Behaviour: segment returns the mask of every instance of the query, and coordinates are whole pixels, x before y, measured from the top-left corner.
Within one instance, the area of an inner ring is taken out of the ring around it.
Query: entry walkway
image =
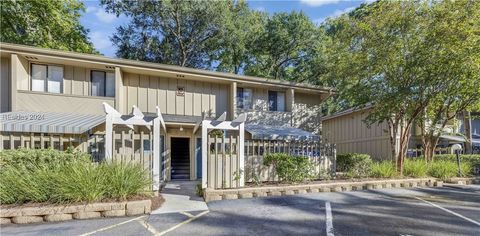
[[[208,210],[208,206],[204,201],[202,197],[196,196],[196,190],[195,192],[196,185],[200,182],[194,181],[179,181],[174,181],[168,182],[160,193],[164,197],[165,201],[162,206],[158,209],[153,211],[152,214],[179,213],[184,212],[199,211],[203,211]]]

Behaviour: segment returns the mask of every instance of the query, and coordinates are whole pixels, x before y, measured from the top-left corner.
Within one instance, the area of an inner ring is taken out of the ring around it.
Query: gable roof
[[[111,58],[105,56],[81,53],[34,47],[22,45],[6,43],[0,43],[0,52],[13,53],[21,53],[31,55],[41,55],[59,57],[71,59],[104,63],[108,64],[113,67],[133,67],[142,69],[165,70],[172,72],[199,75],[221,80],[229,80],[242,83],[258,83],[276,86],[289,87],[301,90],[318,92],[332,94],[336,92],[336,90],[332,88],[313,85],[309,84],[264,78],[252,76],[248,76],[229,73],[190,68],[172,65],[140,61],[127,59]]]

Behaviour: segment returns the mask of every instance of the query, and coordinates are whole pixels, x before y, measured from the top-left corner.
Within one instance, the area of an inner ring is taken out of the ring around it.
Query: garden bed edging
[[[206,202],[235,199],[251,198],[273,196],[282,196],[307,193],[328,192],[336,192],[353,191],[377,189],[388,188],[404,188],[429,186],[430,187],[443,187],[443,181],[433,178],[416,178],[414,179],[403,179],[381,180],[371,180],[356,182],[326,183],[320,183],[297,185],[275,186],[253,187],[234,189],[215,189],[207,188],[204,192],[204,198]]]
[[[35,206],[22,206],[7,208],[0,208],[0,220],[1,225],[10,223],[23,224],[45,222],[51,222],[64,221],[74,219],[86,219],[106,217],[129,216],[147,214],[151,212],[152,202],[148,199],[146,200],[116,202],[107,202],[83,204],[57,205]]]

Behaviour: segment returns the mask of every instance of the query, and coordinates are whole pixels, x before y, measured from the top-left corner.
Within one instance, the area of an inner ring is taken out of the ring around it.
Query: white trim
[[[133,129],[134,125],[146,126],[149,130],[153,125],[153,173],[152,177],[153,179],[152,188],[154,191],[158,191],[160,186],[160,173],[164,173],[160,169],[160,137],[161,133],[160,126],[161,124],[165,131],[166,132],[165,124],[159,108],[157,105],[156,110],[156,117],[150,121],[146,121],[144,115],[138,107],[134,105],[132,112],[132,117],[125,120],[121,117],[121,113],[116,110],[108,104],[104,102],[103,104],[106,115],[106,123],[105,146],[105,156],[106,160],[112,160],[113,156],[113,124],[120,124],[125,125]]]
[[[245,170],[244,165],[244,124],[247,117],[245,113],[238,116],[235,120],[231,121],[225,121],[226,115],[226,111],[222,115],[215,120],[212,121],[208,120],[204,120],[201,122],[202,130],[202,188],[207,188],[208,178],[207,168],[208,162],[207,158],[208,152],[208,132],[215,129],[222,130],[239,130],[239,145],[238,143],[239,151],[239,158],[240,166],[239,164],[240,174],[240,182],[239,187],[243,187],[245,182],[244,174]]]

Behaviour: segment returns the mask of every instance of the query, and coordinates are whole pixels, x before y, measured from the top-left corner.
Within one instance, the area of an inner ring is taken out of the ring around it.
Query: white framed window
[[[285,92],[273,91],[268,91],[268,107],[269,111],[285,111],[285,101],[286,95],[285,97]]]
[[[43,65],[32,64],[31,71],[31,80],[32,78],[31,90],[34,91],[44,92],[45,90],[45,85],[47,78],[47,66]]]
[[[252,95],[253,97],[252,89],[244,88],[237,88],[237,108],[244,109],[252,109]]]
[[[91,95],[94,96],[114,97],[115,95],[115,78],[114,73],[110,72],[92,70],[91,73]]]
[[[51,65],[31,64],[31,90],[40,92],[61,93],[63,92],[63,67]]]

